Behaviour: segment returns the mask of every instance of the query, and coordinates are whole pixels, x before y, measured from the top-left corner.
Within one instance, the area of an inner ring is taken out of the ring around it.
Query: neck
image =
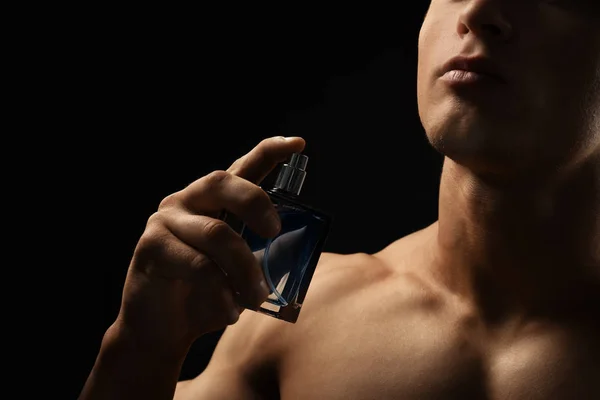
[[[436,260],[433,274],[449,289],[473,302],[483,315],[493,319],[503,318],[511,314],[528,314],[568,308],[568,304],[588,301],[587,293],[597,292],[600,285],[600,159],[592,160],[558,179],[505,183],[491,182],[446,157],[440,185],[439,214],[434,255]]]

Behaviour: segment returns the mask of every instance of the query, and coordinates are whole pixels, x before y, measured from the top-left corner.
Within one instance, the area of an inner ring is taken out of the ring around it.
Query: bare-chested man
[[[216,217],[222,208],[237,214],[256,232],[274,236],[273,206],[257,184],[279,162],[306,145],[302,138],[268,138],[226,170],[208,174],[165,199],[149,221],[134,254],[126,281],[120,314],[108,331],[80,399],[313,399],[317,400],[358,399],[600,399],[600,1],[593,0],[432,0],[419,37],[418,98],[420,117],[431,145],[445,156],[439,197],[439,220],[373,254],[322,255],[296,325],[250,311],[239,314],[230,287],[238,287],[247,304],[260,305],[269,294],[260,287],[261,271],[245,242]],[[205,371],[193,380],[177,382],[181,367],[191,343],[202,335],[227,326]]]

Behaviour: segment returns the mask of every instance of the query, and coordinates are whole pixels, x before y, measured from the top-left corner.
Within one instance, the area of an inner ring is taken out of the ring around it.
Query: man
[[[395,242],[375,254],[322,255],[296,325],[248,311],[240,315],[230,288],[237,288],[247,303],[258,306],[268,295],[260,286],[261,272],[247,246],[215,216],[224,208],[242,217],[251,228],[267,237],[279,231],[270,202],[256,185],[277,163],[305,146],[301,138],[265,140],[229,168],[204,177],[165,199],[151,219],[137,246],[127,277],[120,314],[108,331],[80,399],[359,399],[600,399],[600,61],[599,8],[595,0],[536,1],[496,0],[432,0],[419,36],[418,99],[420,117],[431,145],[445,156],[439,199],[439,221]],[[193,380],[177,382],[181,365],[192,342],[203,334],[228,325],[205,372]]]

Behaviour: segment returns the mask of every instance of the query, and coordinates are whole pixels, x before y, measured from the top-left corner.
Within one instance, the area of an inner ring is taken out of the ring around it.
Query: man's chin
[[[499,182],[524,178],[529,172],[533,172],[534,163],[532,155],[519,154],[513,146],[507,146],[495,145],[492,141],[473,135],[428,135],[428,141],[435,150],[454,163],[485,179]]]

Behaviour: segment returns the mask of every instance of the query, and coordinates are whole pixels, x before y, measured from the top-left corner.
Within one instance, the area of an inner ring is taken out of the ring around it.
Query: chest
[[[559,331],[540,332],[524,335],[501,344],[487,345],[472,335],[460,321],[433,313],[405,313],[400,317],[394,317],[392,310],[383,312],[350,312],[345,315],[331,316],[320,322],[323,329],[307,329],[294,340],[282,363],[279,377],[281,399],[347,399],[508,399],[512,400],[529,399],[600,399],[600,348],[589,336],[569,334]]]

